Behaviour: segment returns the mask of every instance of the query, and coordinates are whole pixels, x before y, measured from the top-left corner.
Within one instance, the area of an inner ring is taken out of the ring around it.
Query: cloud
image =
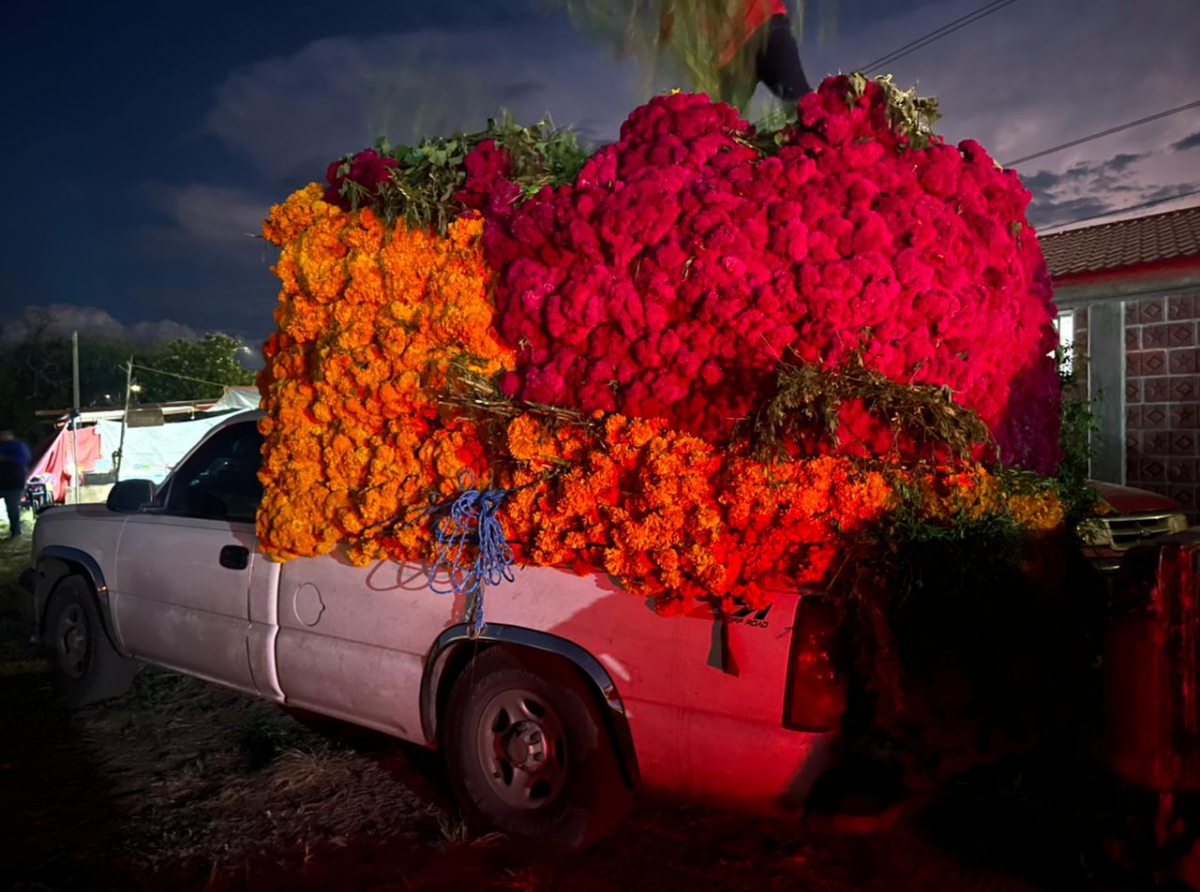
[[[20,316],[0,327],[0,342],[14,343],[32,336],[53,337],[69,336],[74,330],[83,335],[126,340],[145,345],[150,345],[178,339],[195,339],[198,333],[191,327],[172,320],[142,321],[130,326],[122,323],[106,311],[95,307],[59,303],[45,306],[26,306]]]
[[[1078,162],[1061,171],[1040,170],[1022,180],[1033,196],[1028,215],[1031,223],[1039,227],[1052,226],[1103,213],[1124,203],[1137,203],[1154,198],[1149,193],[1162,187],[1144,183],[1136,177],[1138,162],[1151,157],[1150,153],[1121,153],[1102,162]]]
[[[207,242],[237,242],[243,245],[248,237],[258,237],[262,220],[268,215],[272,201],[243,189],[199,184],[193,184],[168,191],[167,206],[175,222],[189,236]]]
[[[1141,153],[1119,153],[1109,160],[1106,164],[1112,170],[1121,172],[1135,163],[1150,156],[1151,153],[1143,152]]]
[[[611,139],[634,102],[635,70],[606,58],[604,48],[588,43],[560,19],[534,19],[515,26],[456,31],[432,29],[362,39],[343,37],[318,40],[290,55],[262,61],[233,72],[216,91],[216,102],[207,119],[208,129],[233,153],[249,159],[260,174],[273,182],[299,182],[322,178],[327,162],[384,136],[394,143],[409,143],[422,137],[477,130],[503,106],[521,121],[536,121],[549,112],[560,126],[586,121],[585,137]]]
[[[198,183],[176,186],[144,184],[141,191],[166,220],[143,224],[129,230],[126,235],[127,248],[144,263],[166,265],[184,275],[184,268],[198,265],[208,270],[207,279],[228,278],[228,273],[235,268],[247,273],[256,268],[265,268],[264,260],[266,244],[261,237],[261,225],[273,202],[262,192],[239,188]]]
[[[1178,152],[1191,150],[1200,146],[1200,130],[1187,136],[1173,143],[1171,147],[1173,150]]]
[[[119,239],[120,251],[136,265],[137,274],[121,291],[122,304],[132,313],[155,313],[165,306],[181,307],[185,319],[198,328],[226,330],[231,326],[252,331],[256,339],[269,324],[278,284],[268,272],[278,251],[261,237],[261,225],[272,204],[264,192],[198,183],[181,186],[144,185],[143,192],[166,219],[129,228]]]
[[[1158,202],[1185,195],[1195,190],[1200,184],[1194,183],[1180,183],[1161,186],[1149,192],[1143,200]]]
[[[1028,214],[1030,222],[1040,230],[1076,221],[1090,219],[1106,214],[1116,208],[1115,204],[1103,198],[1091,197],[1073,197],[1060,200],[1046,201],[1035,205]]]

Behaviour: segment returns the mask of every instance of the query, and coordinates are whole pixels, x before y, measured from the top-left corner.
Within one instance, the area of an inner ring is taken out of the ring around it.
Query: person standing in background
[[[8,540],[17,540],[21,535],[21,504],[32,461],[32,457],[26,444],[16,438],[11,430],[0,431],[0,492],[6,507],[9,526]]]

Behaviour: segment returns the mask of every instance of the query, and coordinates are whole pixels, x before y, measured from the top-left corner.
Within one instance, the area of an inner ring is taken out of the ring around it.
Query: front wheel
[[[573,668],[550,658],[493,647],[469,664],[455,683],[447,708],[443,739],[447,766],[456,797],[469,823],[480,829],[495,829],[519,839],[569,847],[583,846],[615,825],[627,811],[633,796],[624,780],[612,740],[590,692]]]
[[[54,590],[46,618],[45,637],[55,685],[67,706],[76,708],[121,695],[129,689],[138,666],[135,661],[122,656],[115,650],[103,627],[93,592],[87,580],[73,574],[62,580]]]

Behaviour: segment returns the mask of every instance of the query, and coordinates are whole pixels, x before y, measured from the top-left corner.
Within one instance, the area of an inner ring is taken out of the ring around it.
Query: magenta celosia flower
[[[1055,342],[1050,285],[1037,241],[1024,216],[1030,196],[1011,171],[1001,171],[974,141],[910,150],[888,125],[884,97],[874,85],[848,106],[846,78],[832,78],[800,102],[800,119],[776,156],[764,159],[737,139],[753,130],[729,107],[689,93],[658,97],[630,114],[617,141],[588,159],[575,184],[518,203],[504,152],[485,142],[468,159],[462,203],[488,217],[483,243],[497,276],[498,329],[518,351],[519,367],[500,382],[505,393],[537,401],[665,419],[675,427],[720,441],[769,394],[775,368],[785,355],[836,366],[861,344],[869,365],[895,381],[947,385],[958,402],[977,411],[993,431],[1003,459],[1049,472],[1057,461],[1057,383],[1049,354]],[[867,455],[921,444],[899,443],[857,403],[842,409],[841,451]]]
[[[327,169],[327,188],[325,198],[327,202],[348,208],[350,203],[341,193],[343,185],[347,180],[357,183],[372,194],[377,193],[380,186],[392,177],[393,172],[398,165],[393,158],[381,155],[374,149],[366,149],[351,157],[348,174],[340,174],[344,161],[340,160],[332,162]]]

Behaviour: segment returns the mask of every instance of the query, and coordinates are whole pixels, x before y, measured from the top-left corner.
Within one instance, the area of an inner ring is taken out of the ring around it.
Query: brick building
[[[1072,338],[1089,359],[1087,383],[1101,421],[1101,442],[1091,475],[1097,478],[1160,492],[1179,500],[1194,519],[1200,514],[1200,229],[1200,206],[1048,235],[1040,239],[1055,286],[1063,338]]]

